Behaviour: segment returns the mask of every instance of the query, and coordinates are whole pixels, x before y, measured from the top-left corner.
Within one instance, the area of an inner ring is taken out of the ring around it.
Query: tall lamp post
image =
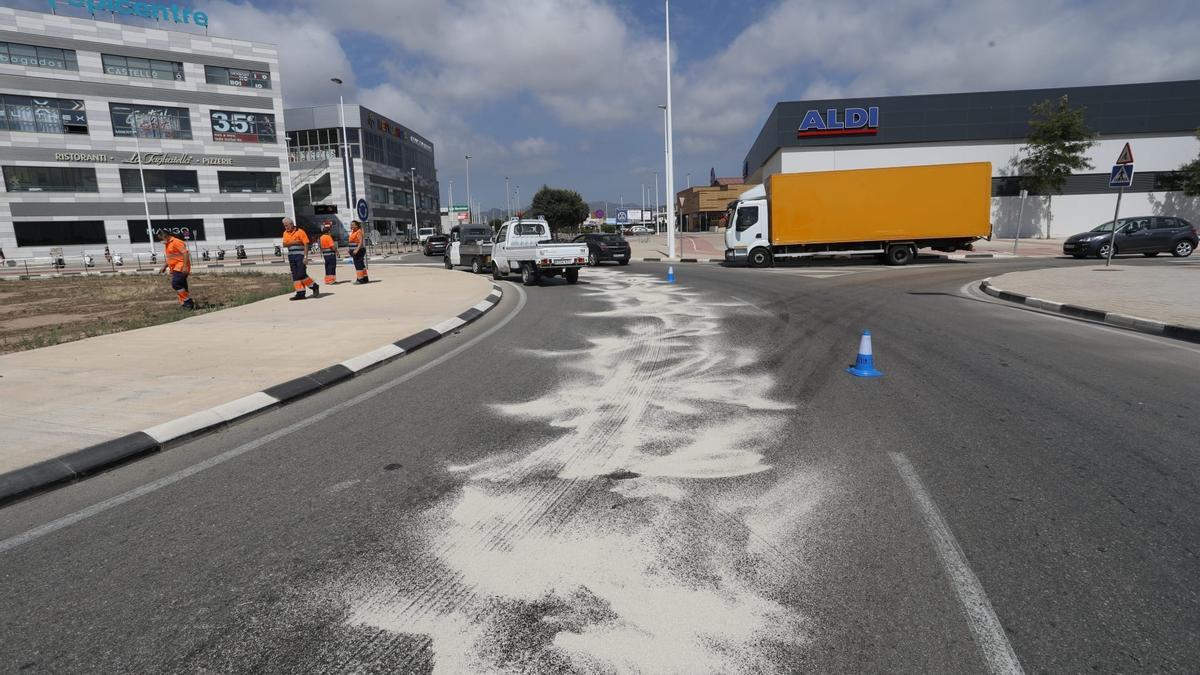
[[[415,177],[415,167],[410,167],[411,184],[414,222],[414,233],[419,235],[419,225],[417,207],[417,199],[415,189],[416,180]]]
[[[509,181],[509,177],[507,176],[505,177],[506,185],[506,200],[507,210],[506,219],[511,219],[512,215],[512,193],[510,189]]]
[[[673,158],[672,122],[673,110],[671,83],[672,74],[669,9],[669,0],[664,0],[665,4],[667,80],[666,92],[667,96],[666,105],[666,136],[667,154],[666,177],[668,202],[667,207],[668,233],[668,258],[674,259],[676,255],[675,226],[675,202]]]
[[[138,167],[146,219],[146,227],[149,251],[152,259],[154,255],[154,240],[152,228],[152,224],[148,202],[147,189],[144,176],[144,158],[140,149],[140,135],[143,127],[142,120],[142,116],[136,114],[132,116],[133,118],[133,133],[135,140],[135,146],[138,158]]]
[[[657,170],[655,173],[655,214],[654,218],[655,232],[657,234],[659,230],[659,221],[658,221],[660,210],[660,204],[659,185],[658,180],[659,176]]]
[[[330,80],[339,85],[339,116],[341,128],[342,142],[342,153],[344,174],[344,178],[346,185],[346,200],[347,210],[352,214],[354,208],[353,203],[354,191],[354,187],[351,181],[349,145],[344,112],[344,106],[342,90],[343,80],[335,77]]]
[[[466,156],[465,154],[466,172],[466,186],[467,194],[468,216],[468,224],[472,223],[473,219],[471,214],[473,205],[471,199],[469,172],[469,161],[471,157],[468,153]]]
[[[518,184],[515,188],[515,200],[516,204],[515,209],[520,213],[520,189]]]

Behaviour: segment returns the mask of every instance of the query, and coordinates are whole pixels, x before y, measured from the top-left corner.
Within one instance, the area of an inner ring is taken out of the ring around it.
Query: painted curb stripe
[[[63,456],[57,459],[77,476],[85,476],[115,465],[159,450],[160,446],[157,441],[144,432],[139,431],[131,434],[82,449]]]
[[[403,355],[406,352],[392,343],[383,347],[342,362],[341,364],[356,374],[366,369]]]
[[[1000,290],[996,288],[990,283],[990,279],[984,279],[978,287],[987,294],[1002,299],[1077,318],[1085,319],[1135,331],[1200,344],[1200,328],[1169,324],[1149,319],[1100,310],[1069,304],[1059,303]]]
[[[392,344],[408,352],[412,352],[441,338],[442,334],[436,330],[430,329],[426,329],[418,333],[407,337]]]
[[[445,335],[460,327],[466,323],[464,320],[458,317],[454,317],[438,324],[431,329]]]
[[[222,427],[240,418],[271,407],[295,400],[353,377],[364,370],[402,356],[441,338],[443,333],[431,328],[340,363],[271,387],[259,392],[140,431],[12,471],[0,474],[0,506],[116,466],[162,449],[166,443]],[[475,320],[496,306],[503,295],[501,287],[494,285],[487,298],[458,316],[441,323],[447,332]],[[240,265],[254,265],[259,263],[248,262]]]
[[[655,261],[653,262],[661,261],[661,258],[655,257],[646,257],[641,260],[646,261]]]
[[[481,316],[483,312],[479,309],[473,307],[458,315],[458,319],[462,320],[464,323],[468,323]]]

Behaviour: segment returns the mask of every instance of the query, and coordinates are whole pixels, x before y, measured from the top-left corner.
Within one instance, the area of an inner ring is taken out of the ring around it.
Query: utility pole
[[[468,154],[465,155],[466,167],[466,187],[467,193],[468,219],[468,224],[472,223],[473,221],[471,214],[472,205],[469,175],[469,159],[472,157]]]
[[[507,176],[505,177],[506,187],[506,204],[507,208],[506,219],[511,219],[513,207],[512,206],[512,193],[510,189],[509,182],[509,177]]]

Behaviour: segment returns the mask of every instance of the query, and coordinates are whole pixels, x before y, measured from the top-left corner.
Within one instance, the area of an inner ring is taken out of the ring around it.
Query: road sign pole
[[[1015,256],[1017,253],[1017,248],[1021,231],[1021,226],[1023,215],[1023,211],[1028,194],[1028,190],[1022,189],[1020,192],[1020,204],[1017,222],[1017,228],[1015,236],[1012,254]]]
[[[1117,232],[1120,206],[1124,188],[1119,188],[1112,226],[1112,234],[1110,238],[1110,245],[1106,262],[1106,268],[1110,266],[1112,257],[1115,250],[1115,236]]]

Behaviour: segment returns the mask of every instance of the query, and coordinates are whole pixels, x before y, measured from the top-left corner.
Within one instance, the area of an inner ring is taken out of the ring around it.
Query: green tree
[[[494,231],[498,231],[503,224],[503,220],[499,218],[494,218],[489,221],[489,225]]]
[[[1185,164],[1178,169],[1179,175],[1179,189],[1183,191],[1185,195],[1192,197],[1200,196],[1200,155],[1197,158]],[[1200,139],[1200,129],[1197,129],[1196,134],[1198,139]]]
[[[528,215],[532,217],[544,216],[552,230],[574,231],[588,217],[589,213],[588,205],[576,191],[550,187],[544,185],[533,197]]]
[[[1022,173],[1022,186],[1032,194],[1041,194],[1045,196],[1048,217],[1052,220],[1051,201],[1053,194],[1060,194],[1068,177],[1076,172],[1094,168],[1086,156],[1087,150],[1095,144],[1096,134],[1089,130],[1084,123],[1085,107],[1071,109],[1066,94],[1057,100],[1046,100],[1031,106],[1030,133],[1026,144],[1022,149],[1027,155],[1018,162]],[[1048,222],[1046,236],[1052,236]]]

